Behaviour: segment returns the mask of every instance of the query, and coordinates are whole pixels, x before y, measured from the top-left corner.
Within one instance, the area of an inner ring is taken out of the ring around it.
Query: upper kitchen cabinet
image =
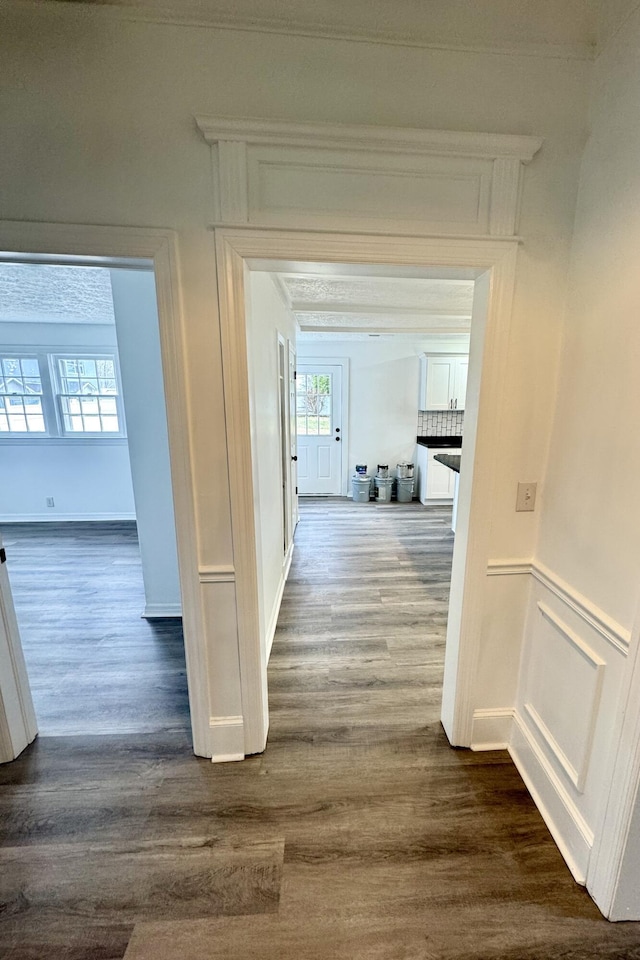
[[[420,359],[420,383],[419,410],[464,410],[468,370],[468,355],[460,356],[431,356],[423,355]]]

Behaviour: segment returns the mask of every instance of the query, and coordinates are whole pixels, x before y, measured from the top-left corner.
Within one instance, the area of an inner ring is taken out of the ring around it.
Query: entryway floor
[[[118,737],[43,737],[16,762],[0,769],[0,817],[6,844],[0,859],[0,941],[9,960],[120,960],[125,952],[127,960],[463,960],[640,959],[640,924],[607,924],[583,889],[575,884],[507,754],[451,750],[437,720],[452,538],[448,510],[411,504],[354,504],[348,501],[303,500],[292,569],[270,663],[271,732],[265,753],[236,764],[216,765],[190,757],[187,737],[179,732]]]
[[[2,524],[2,531],[7,553],[10,580],[40,733],[44,736],[127,734],[174,730],[189,732],[190,724],[182,623],[180,618],[144,620],[145,595],[135,521]]]

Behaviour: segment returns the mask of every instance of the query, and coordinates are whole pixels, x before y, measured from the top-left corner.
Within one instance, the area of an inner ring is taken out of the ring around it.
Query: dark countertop
[[[437,454],[433,459],[441,463],[455,472],[459,473],[460,469],[461,455],[441,454]]]
[[[462,444],[462,436],[417,436],[417,444],[422,446],[434,448],[438,447],[451,448],[461,448]]]

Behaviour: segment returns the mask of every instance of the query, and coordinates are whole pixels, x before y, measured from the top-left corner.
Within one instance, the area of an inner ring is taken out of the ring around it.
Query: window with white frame
[[[5,439],[25,437],[55,438],[68,437],[112,438],[126,437],[117,355],[109,352],[92,353],[69,350],[63,354],[51,352],[45,348],[4,350],[0,349],[0,437]]]
[[[122,418],[119,402],[119,396],[115,355],[55,356],[55,378],[62,430],[66,434],[108,433],[113,434],[122,434]]]
[[[19,434],[46,434],[46,429],[43,405],[43,385],[37,356],[6,356],[0,357],[0,433]]]

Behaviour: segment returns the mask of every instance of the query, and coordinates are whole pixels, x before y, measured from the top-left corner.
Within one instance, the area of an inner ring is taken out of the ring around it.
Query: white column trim
[[[198,569],[198,574],[200,583],[208,583],[235,582],[236,577],[235,568],[230,565],[200,565]]]
[[[164,386],[166,401],[171,469],[182,601],[183,625],[194,752],[203,756],[210,756],[209,702],[207,648],[198,579],[196,526],[188,415],[181,282],[177,234],[172,230],[138,227],[112,226],[94,226],[13,221],[0,221],[0,249],[10,255],[40,255],[51,258],[61,255],[96,258],[107,266],[122,265],[122,260],[137,259],[152,262],[155,275]]]

